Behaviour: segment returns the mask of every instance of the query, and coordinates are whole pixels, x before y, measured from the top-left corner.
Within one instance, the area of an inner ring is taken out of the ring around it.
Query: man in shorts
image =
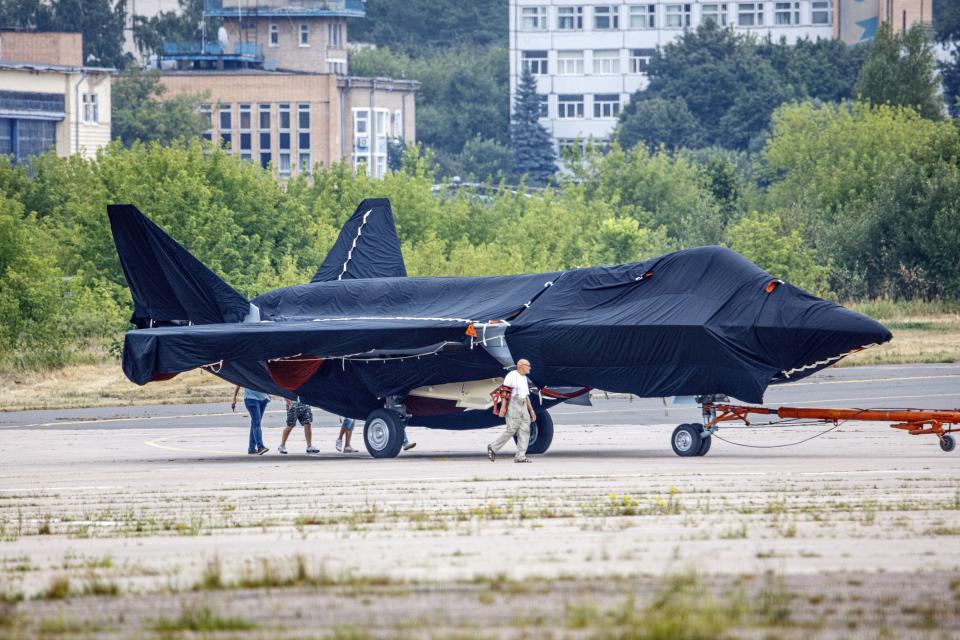
[[[298,397],[297,401],[286,400],[287,411],[286,418],[286,426],[282,433],[281,443],[278,450],[280,454],[287,454],[286,442],[290,434],[298,421],[303,426],[306,443],[307,444],[306,453],[310,454],[319,453],[319,449],[312,446],[312,411],[309,406],[301,402]]]

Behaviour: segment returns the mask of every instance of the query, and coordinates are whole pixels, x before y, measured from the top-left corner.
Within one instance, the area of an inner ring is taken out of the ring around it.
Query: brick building
[[[207,93],[211,125],[205,136],[220,141],[231,154],[272,167],[281,178],[310,171],[314,165],[345,161],[377,178],[387,174],[387,150],[391,140],[415,141],[415,93],[420,83],[406,80],[350,77],[347,66],[347,18],[364,17],[365,8],[362,0],[241,0],[225,4],[220,0],[206,0],[204,15],[222,22],[216,41],[166,44],[162,60],[163,80],[170,93]]]
[[[11,156],[17,163],[53,148],[60,157],[77,154],[92,158],[98,149],[108,144],[111,138],[111,80],[114,69],[83,66],[82,35],[75,33],[0,32],[0,154]]]

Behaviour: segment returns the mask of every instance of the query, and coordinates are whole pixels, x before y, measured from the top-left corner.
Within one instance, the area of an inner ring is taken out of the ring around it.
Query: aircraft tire
[[[682,457],[692,457],[700,455],[700,451],[702,447],[702,439],[700,435],[702,429],[702,425],[690,424],[680,424],[674,431],[671,438],[671,444],[675,454]]]
[[[536,422],[531,424],[531,440],[527,450],[527,454],[542,454],[546,453],[552,443],[554,432],[552,417],[545,411],[536,413],[537,418]],[[534,433],[536,433],[536,437],[534,439]]]
[[[364,443],[369,454],[375,458],[395,458],[401,450],[403,434],[403,425],[401,417],[395,412],[387,409],[379,409],[370,413],[364,425]]]
[[[712,443],[712,436],[708,436],[701,439],[701,446],[699,450],[697,455],[702,457],[706,455],[709,451],[711,447]],[[705,430],[702,425],[693,425],[699,427],[700,427],[701,435]]]
[[[941,439],[939,444],[941,449],[945,452],[950,452],[954,450],[956,446],[956,442],[954,437],[950,435],[944,435]]]

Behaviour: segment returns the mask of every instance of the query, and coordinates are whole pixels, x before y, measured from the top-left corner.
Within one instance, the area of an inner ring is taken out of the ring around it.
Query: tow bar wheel
[[[397,456],[401,450],[403,425],[401,418],[396,412],[385,409],[379,409],[374,411],[369,415],[364,427],[364,443],[370,455],[375,458],[392,458]]]
[[[709,451],[712,438],[709,436],[703,438],[704,427],[699,424],[681,424],[674,431],[672,435],[671,442],[673,450],[678,456],[687,457],[703,456]]]
[[[940,440],[939,444],[941,449],[945,452],[950,452],[955,449],[956,443],[954,437],[950,435],[943,435]]]

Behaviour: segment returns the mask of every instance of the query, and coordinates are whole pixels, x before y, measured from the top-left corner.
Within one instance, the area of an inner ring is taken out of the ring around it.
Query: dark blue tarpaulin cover
[[[199,323],[240,322],[249,311],[248,301],[164,232],[132,205],[109,205],[108,210],[110,224],[124,274],[130,288],[134,302],[133,323],[141,327],[148,325],[150,320],[163,323],[174,321]]]
[[[364,418],[390,395],[402,396],[420,386],[491,378],[505,373],[501,364],[464,334],[470,323],[499,319],[511,322],[505,336],[513,358],[528,358],[533,364],[532,381],[539,386],[583,386],[649,397],[723,393],[750,402],[760,402],[768,384],[798,379],[829,365],[853,350],[890,340],[890,333],[875,321],[782,283],[730,249],[703,246],[638,263],[542,274],[476,278],[395,277],[318,282],[271,291],[251,301],[260,309],[262,322],[178,326],[130,331],[126,337],[123,365],[129,379],[141,384],[162,375],[216,363],[225,379],[289,397],[299,395],[305,402],[347,417]],[[300,356],[325,359],[314,375],[293,392],[279,388],[269,376],[267,360]],[[468,412],[444,418],[414,418],[413,424],[485,426],[496,421],[486,412]],[[458,347],[402,360],[367,358],[371,352],[422,353],[433,345],[453,342]]]
[[[407,275],[401,252],[399,239],[389,199],[364,199],[344,226],[337,240],[311,281],[320,282],[353,279],[391,277],[403,277]]]

